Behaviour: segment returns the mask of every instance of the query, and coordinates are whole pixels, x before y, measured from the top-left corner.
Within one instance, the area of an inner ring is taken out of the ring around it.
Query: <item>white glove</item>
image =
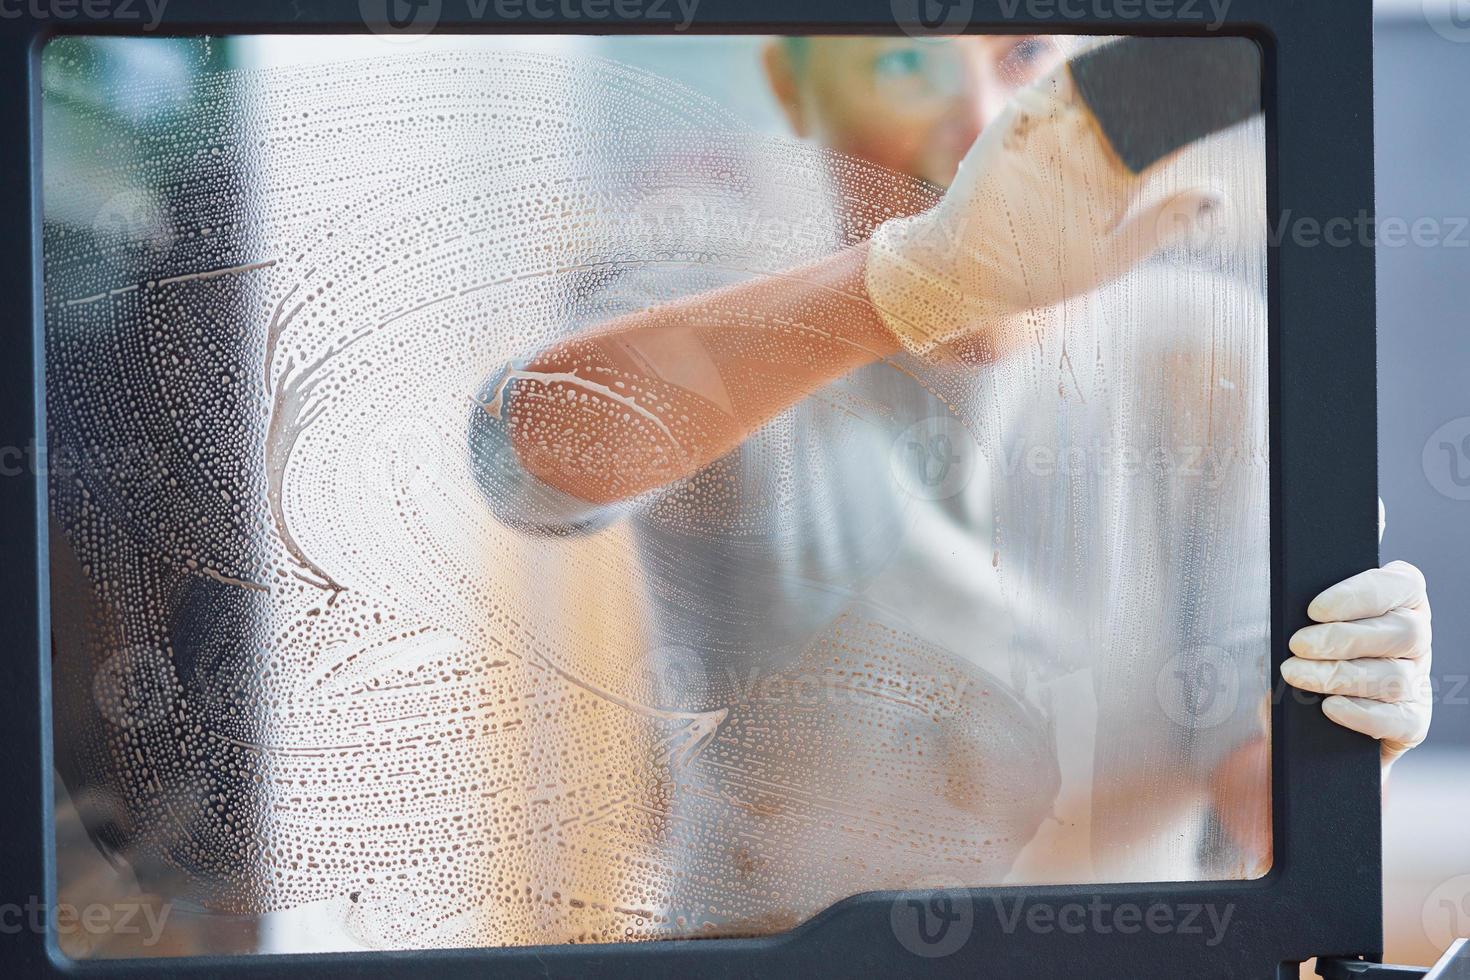
[[[1018,93],[1003,115],[986,127],[962,161],[953,184],[935,207],[921,215],[885,221],[872,236],[865,274],[868,295],[888,327],[911,353],[922,354],[969,333],[985,331],[996,355],[1010,344],[996,336],[1017,315],[1082,295],[1118,277],[1170,242],[1184,237],[1220,201],[1206,189],[1190,191],[1135,209],[1145,178],[1130,171],[1108,145],[1094,117],[1076,91],[1066,64],[1033,86]]]
[[[1424,739],[1431,721],[1432,693],[1429,672],[1431,660],[1431,613],[1423,575],[1414,565],[1396,560],[1381,568],[1364,571],[1324,590],[1308,607],[1308,616],[1318,624],[1298,629],[1288,644],[1293,656],[1281,665],[1282,678],[1299,689],[1329,695],[1322,703],[1323,711],[1332,721],[1380,740],[1384,767]]]

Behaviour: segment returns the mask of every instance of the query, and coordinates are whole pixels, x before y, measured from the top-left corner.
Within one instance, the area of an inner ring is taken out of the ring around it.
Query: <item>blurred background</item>
[[[1380,227],[1391,217],[1410,223],[1429,217],[1446,231],[1439,244],[1380,244],[1377,249],[1379,346],[1379,482],[1388,515],[1381,560],[1405,559],[1420,566],[1428,579],[1435,623],[1435,715],[1428,741],[1397,764],[1388,786],[1384,809],[1386,953],[1390,961],[1428,965],[1452,936],[1470,935],[1470,647],[1470,610],[1464,600],[1470,578],[1470,378],[1470,231],[1464,227],[1470,212],[1470,122],[1459,103],[1470,84],[1470,7],[1410,0],[1378,0],[1375,46],[1377,214]]]

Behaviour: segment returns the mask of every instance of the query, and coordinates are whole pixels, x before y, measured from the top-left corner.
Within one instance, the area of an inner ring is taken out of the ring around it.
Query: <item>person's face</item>
[[[970,36],[948,39],[810,37],[799,52],[778,41],[767,52],[766,65],[774,91],[797,134],[842,152],[946,188],[963,156],[983,127],[1000,114],[1012,93],[1034,81],[1060,62],[1061,56],[1051,39],[1032,36]]]

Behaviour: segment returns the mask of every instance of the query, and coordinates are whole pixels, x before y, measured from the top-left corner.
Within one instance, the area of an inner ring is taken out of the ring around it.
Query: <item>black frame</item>
[[[921,959],[899,943],[888,923],[895,893],[873,893],[846,900],[790,933],[769,938],[614,945],[72,962],[58,952],[53,935],[25,931],[0,937],[0,963],[6,976],[388,977],[411,972],[446,977],[851,975],[1295,978],[1295,963],[1313,956],[1382,958],[1379,750],[1375,742],[1328,722],[1312,696],[1275,697],[1271,710],[1274,865],[1264,878],[1247,881],[974,889],[973,933],[954,955]],[[1374,258],[1370,244],[1315,247],[1288,237],[1269,249],[1273,691],[1290,632],[1305,624],[1307,603],[1322,587],[1377,562]],[[975,33],[1106,33],[1249,36],[1262,46],[1271,228],[1285,216],[1324,219],[1373,213],[1371,0],[1231,0],[1218,24],[1205,0],[1130,4],[1107,0],[975,0],[964,30]],[[0,902],[55,901],[46,474],[41,472],[1,479],[0,633],[9,640],[0,670],[0,781],[10,798],[0,814]],[[0,444],[16,447],[45,443],[40,170],[39,50],[56,33],[143,35],[147,20],[100,17],[91,3],[43,4],[51,16],[37,19],[26,4],[5,0],[0,36],[0,218],[7,261],[0,263],[7,356],[0,364]],[[1228,940],[1211,946],[1192,933],[1004,930],[991,902],[1047,903],[1229,904],[1233,911]],[[899,14],[929,0],[700,0],[692,33],[897,33]],[[169,0],[153,35],[364,32],[369,28],[352,0]],[[671,33],[678,20],[628,16],[624,5],[610,4],[603,20],[565,17],[498,19],[496,3],[444,0],[435,30],[450,33]],[[972,0],[935,0],[941,15],[970,8]]]

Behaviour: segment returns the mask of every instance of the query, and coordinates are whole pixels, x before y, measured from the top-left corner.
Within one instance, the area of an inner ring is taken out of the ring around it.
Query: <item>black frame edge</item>
[[[887,923],[892,892],[850,898],[789,934],[762,939],[391,953],[71,962],[57,954],[51,937],[26,931],[0,938],[0,960],[14,976],[373,976],[432,971],[450,977],[483,975],[604,976],[886,972],[938,976],[1272,977],[1284,963],[1319,955],[1382,958],[1378,746],[1325,720],[1313,698],[1278,697],[1272,707],[1274,869],[1261,880],[1240,882],[975,889],[975,932],[962,952],[940,959],[916,958],[893,940]],[[1305,606],[1320,588],[1376,562],[1376,410],[1374,268],[1371,246],[1309,247],[1286,239],[1270,254],[1273,690],[1290,632],[1306,623]],[[1218,33],[1252,36],[1261,44],[1267,124],[1268,212],[1273,229],[1286,216],[1373,216],[1371,0],[1233,0]],[[14,796],[0,816],[0,901],[55,900],[50,754],[49,659],[44,473],[1,479],[5,633],[13,641],[0,670],[5,782]],[[67,21],[0,20],[0,80],[10,97],[0,104],[0,215],[11,261],[0,265],[0,295],[11,296],[6,324],[10,350],[0,402],[6,445],[44,444],[40,219],[39,49],[52,33],[142,34],[141,25],[90,20],[81,12]],[[1230,940],[1212,948],[1189,936],[1003,933],[990,905],[994,899],[1058,903],[1093,899],[1113,901],[1231,903],[1235,916]],[[691,33],[894,32],[893,5],[885,0],[703,0]],[[239,16],[225,0],[170,0],[156,34],[364,32],[352,0],[256,0]],[[977,0],[970,32],[1208,34],[1202,22],[1143,16],[1133,21],[1005,14],[999,0]],[[551,19],[502,25],[515,33],[667,33],[667,23],[598,21]],[[466,0],[446,0],[438,30],[476,32],[503,26],[471,15]]]

